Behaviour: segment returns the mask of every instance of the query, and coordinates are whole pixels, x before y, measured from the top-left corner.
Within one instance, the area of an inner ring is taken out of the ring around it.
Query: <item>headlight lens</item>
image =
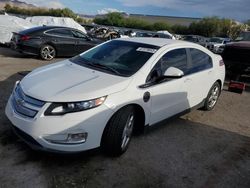
[[[81,111],[86,110],[97,107],[104,103],[106,96],[86,101],[75,102],[63,103],[52,103],[45,112],[45,115],[63,115],[68,113],[77,112]]]

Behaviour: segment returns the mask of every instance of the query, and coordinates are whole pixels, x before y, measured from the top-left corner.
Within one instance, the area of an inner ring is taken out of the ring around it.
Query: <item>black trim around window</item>
[[[187,65],[192,65],[192,56],[190,50],[190,49],[194,49],[199,51],[205,54],[209,57],[211,62],[211,66],[206,68],[200,67],[200,69],[195,68],[195,70],[192,69],[192,67],[184,73],[183,77],[194,74],[207,70],[214,68],[213,67],[213,62],[212,57],[208,54],[196,48],[178,48],[176,49],[172,49],[174,50],[181,49],[185,49],[186,51],[187,61]],[[137,87],[142,88],[148,88],[165,82],[173,80],[175,78],[166,78],[160,81],[156,81],[150,82],[148,77],[151,75],[154,70],[156,65],[157,65],[159,61],[164,55],[168,53],[168,52],[163,55],[162,56],[157,62],[152,69],[148,75],[145,82],[147,82]],[[178,68],[177,66],[176,68]]]

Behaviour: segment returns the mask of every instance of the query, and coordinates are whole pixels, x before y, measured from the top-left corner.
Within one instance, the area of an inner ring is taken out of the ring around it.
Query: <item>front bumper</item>
[[[46,103],[39,111],[34,118],[24,117],[16,112],[13,107],[11,100],[12,95],[8,102],[6,107],[5,112],[8,118],[13,124],[13,128],[17,135],[20,137],[34,149],[46,150],[46,151],[69,152],[78,152],[87,150],[95,148],[100,146],[103,131],[108,121],[112,115],[113,111],[111,110],[104,104],[96,108],[80,112],[72,113],[61,116],[44,116],[44,112],[48,107],[51,103]],[[68,134],[72,134],[73,133],[87,133],[88,137],[84,143],[72,144],[59,144],[48,141],[46,138],[55,139],[61,138]]]

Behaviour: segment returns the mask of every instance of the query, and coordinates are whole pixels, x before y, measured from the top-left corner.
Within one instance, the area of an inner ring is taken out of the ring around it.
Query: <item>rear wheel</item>
[[[117,113],[113,115],[104,131],[102,142],[102,147],[107,154],[114,156],[118,156],[125,152],[127,149],[131,139],[134,126],[135,118],[135,112],[133,107],[131,106],[127,106],[118,111]]]
[[[56,51],[54,47],[50,45],[43,45],[41,49],[40,50],[40,57],[44,60],[53,60],[51,59],[55,58],[56,54]]]
[[[217,102],[221,91],[221,87],[219,83],[217,82],[215,82],[211,88],[205,101],[205,103],[203,109],[208,111],[212,110],[215,106]]]

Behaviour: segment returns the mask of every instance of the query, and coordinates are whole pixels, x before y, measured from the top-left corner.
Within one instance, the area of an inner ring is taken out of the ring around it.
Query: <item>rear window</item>
[[[18,32],[22,35],[24,35],[33,33],[38,32],[46,29],[42,26],[39,27],[35,27],[21,31],[22,32]]]
[[[148,60],[160,47],[156,46],[145,44],[133,42],[114,40],[97,47],[81,55],[71,59],[71,61],[80,65],[85,66],[114,74],[122,76],[131,76],[141,68]]]

